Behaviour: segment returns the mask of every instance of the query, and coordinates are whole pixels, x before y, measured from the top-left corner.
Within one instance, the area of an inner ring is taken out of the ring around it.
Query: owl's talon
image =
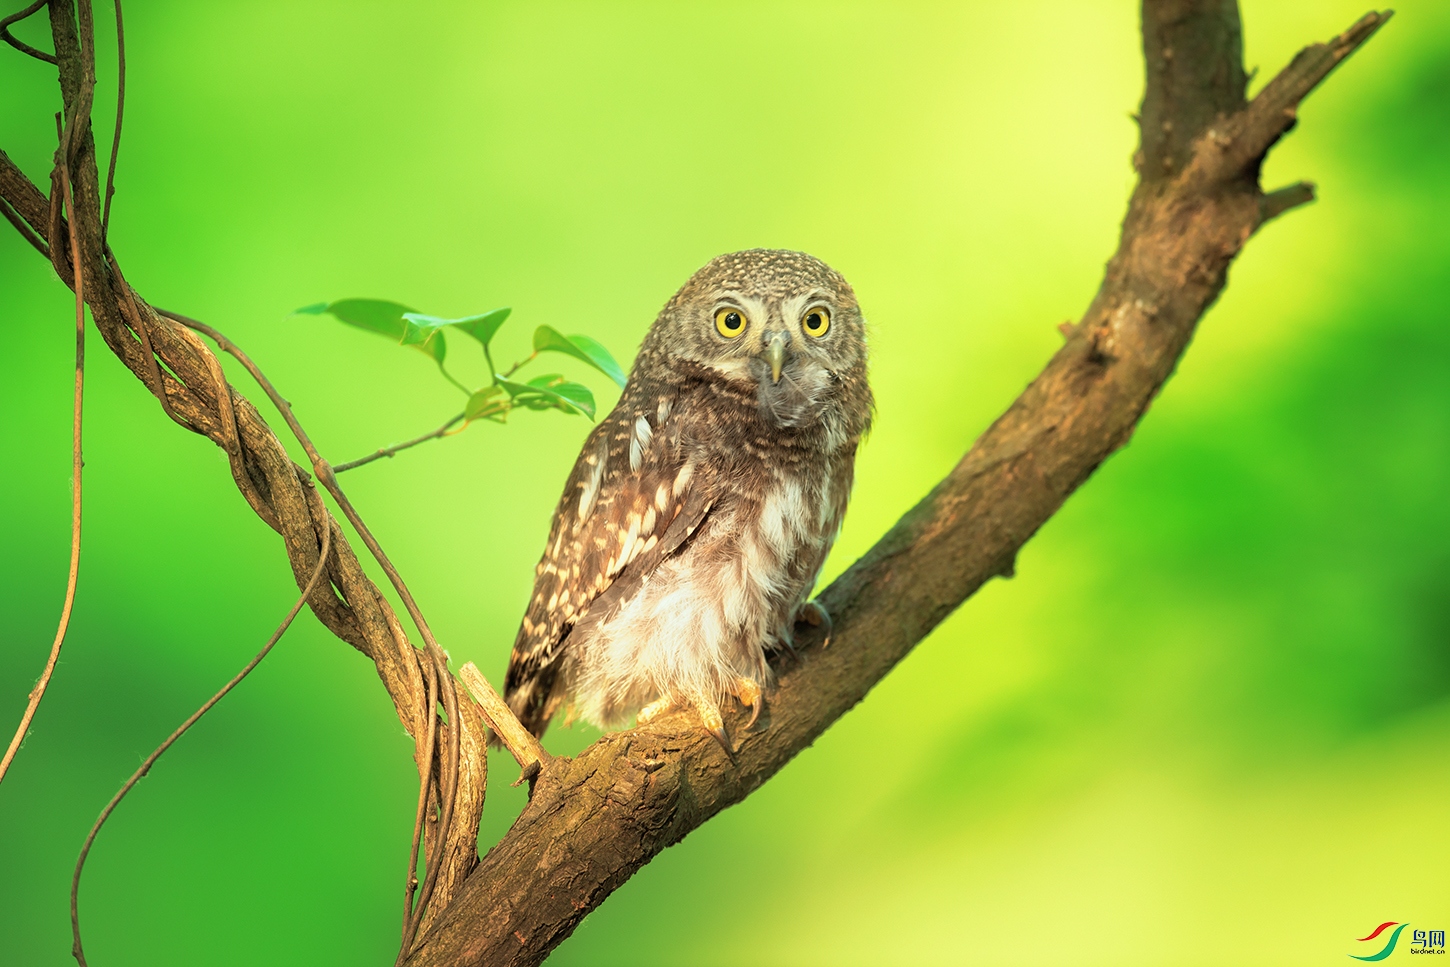
[[[763,707],[763,690],[755,681],[745,678],[737,678],[735,695],[742,704],[750,705],[752,715],[744,727],[747,731],[753,727],[758,719]]]
[[[727,756],[733,763],[735,760],[734,751],[727,733],[723,726],[707,729],[719,744]]]
[[[816,628],[824,628],[824,633],[821,648],[827,648],[831,641],[833,629],[833,623],[829,614],[818,599],[806,602],[798,609],[795,620],[799,623],[804,623]]]
[[[732,763],[735,761],[734,750],[728,734],[725,729],[721,715],[718,709],[713,707],[700,707],[699,709],[704,727],[718,742]]]

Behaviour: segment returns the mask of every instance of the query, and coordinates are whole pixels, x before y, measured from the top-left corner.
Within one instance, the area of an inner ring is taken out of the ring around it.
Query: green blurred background
[[[553,964],[1340,964],[1381,920],[1450,927],[1450,327],[1450,4],[1406,0],[1392,23],[1313,95],[1265,170],[1267,186],[1312,178],[1322,200],[1269,226],[1234,266],[1230,285],[1140,431],[1024,549],[1015,580],[988,585],[782,775],[648,865],[558,948]],[[711,255],[754,245],[811,250],[850,278],[871,321],[878,422],[859,459],[856,497],[827,577],[841,571],[932,485],[1039,369],[1094,293],[1129,192],[1142,67],[1134,3],[164,3],[128,6],[130,86],[111,241],[147,298],[221,327],[258,358],[334,461],[435,427],[460,401],[423,356],[292,308],[344,296],[390,297],[443,316],[513,305],[499,356],[520,355],[535,324],[596,335],[627,363],[661,303]],[[259,671],[173,750],[120,808],[93,851],[81,898],[95,965],[391,963],[415,789],[410,747],[369,664],[305,614]],[[76,851],[96,813],[143,756],[257,649],[296,594],[278,542],[235,493],[219,449],[170,425],[141,385],[93,337],[87,389],[85,547],[76,617],[54,684],[0,795],[0,963],[68,964],[67,893]],[[556,413],[524,414],[350,473],[344,480],[452,652],[499,682],[556,496],[588,424]],[[1,357],[0,721],[14,723],[55,629],[68,551],[71,298],[49,267],[8,228],[0,232],[0,302],[14,343]],[[1247,61],[1263,84],[1304,43],[1331,37],[1364,12],[1363,0],[1249,0],[1244,11]],[[45,67],[0,48],[0,146],[43,184],[52,148],[56,88]],[[483,844],[501,835],[523,804],[508,762],[495,759]],[[113,108],[111,33],[102,3],[100,119]],[[546,737],[554,751],[577,751],[596,734],[581,726]],[[483,366],[458,338],[455,368],[478,381]],[[607,379],[563,363],[612,405]]]

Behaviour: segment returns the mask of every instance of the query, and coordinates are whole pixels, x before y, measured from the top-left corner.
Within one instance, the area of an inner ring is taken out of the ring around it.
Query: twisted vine
[[[405,729],[413,738],[421,788],[419,822],[427,872],[421,893],[409,865],[401,958],[477,863],[477,831],[486,789],[485,723],[472,701],[460,701],[445,655],[416,613],[427,647],[413,646],[391,604],[367,575],[337,521],[328,510],[309,470],[295,463],[251,401],[227,382],[215,353],[182,321],[157,311],[127,283],[105,241],[97,159],[88,111],[95,77],[90,0],[50,0],[49,12],[67,118],[67,170],[54,172],[49,199],[0,151],[0,195],[45,249],[63,280],[83,279],[84,300],[106,345],[156,396],[166,414],[178,424],[213,441],[226,453],[232,478],[252,510],[281,537],[299,589],[303,589],[318,566],[325,533],[334,551],[325,563],[324,578],[307,596],[307,604],[328,629],[372,660]],[[69,220],[62,210],[62,180],[72,189],[75,204]],[[315,467],[335,487],[330,468],[307,442]],[[439,700],[447,711],[446,722],[436,713]]]

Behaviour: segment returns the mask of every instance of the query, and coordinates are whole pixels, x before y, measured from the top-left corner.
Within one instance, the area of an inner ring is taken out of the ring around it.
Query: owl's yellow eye
[[[802,319],[802,328],[806,334],[817,338],[822,337],[827,333],[830,325],[830,315],[829,310],[821,306],[811,308]]]
[[[729,340],[741,335],[745,330],[747,321],[745,316],[740,310],[726,306],[718,309],[715,315],[715,320],[717,331]]]

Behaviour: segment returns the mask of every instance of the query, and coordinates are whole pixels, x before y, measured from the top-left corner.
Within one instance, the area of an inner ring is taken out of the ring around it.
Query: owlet
[[[527,728],[539,736],[562,703],[600,727],[618,727],[638,712],[640,722],[676,706],[692,707],[728,752],[721,706],[732,697],[752,708],[748,729],[755,723],[772,676],[766,652],[790,646],[795,621],[828,622],[821,606],[806,601],[839,529],[852,485],[855,454],[873,414],[863,320],[852,289],[841,275],[810,255],[791,251],[753,250],[719,256],[699,270],[667,303],[646,336],[618,405],[589,435],[564,488],[507,671],[506,700]]]

